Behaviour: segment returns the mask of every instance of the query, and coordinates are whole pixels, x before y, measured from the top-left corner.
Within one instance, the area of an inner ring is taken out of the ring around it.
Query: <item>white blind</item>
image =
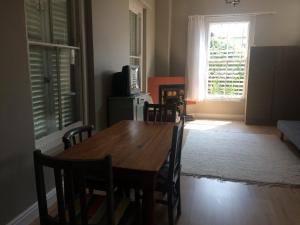
[[[141,54],[141,15],[135,13],[131,11],[129,11],[130,31],[130,64],[132,65],[136,65],[140,66]]]
[[[75,69],[74,58],[76,54],[69,44],[70,32],[70,23],[69,19],[70,13],[68,9],[69,4],[67,0],[26,0],[27,27],[30,47],[30,67],[32,94],[32,101],[35,137],[37,139],[64,127],[74,123],[76,119],[75,114],[76,94],[77,90],[74,84]],[[30,41],[38,41],[42,44],[36,44],[32,45]],[[50,44],[60,44],[60,47],[56,46],[54,47]]]
[[[44,51],[38,48],[30,48],[30,66],[31,78],[32,100],[33,114],[34,124],[34,128],[36,137],[40,137],[47,134],[47,107],[46,88],[45,78],[46,78],[45,70]]]
[[[55,102],[56,120],[56,124],[59,126],[64,127],[70,125],[73,121],[73,95],[71,83],[71,67],[70,69],[71,61],[71,55],[70,50],[62,49],[59,53],[58,60],[59,58],[59,62],[58,64],[59,68],[59,73],[57,77],[60,81],[56,83],[55,96]],[[59,91],[58,88],[58,84],[59,86]]]
[[[210,24],[209,35],[209,44],[208,67],[208,96],[230,97],[239,98],[244,95],[244,84],[248,52],[248,45],[249,37],[248,39],[249,24],[246,22],[240,22],[234,23],[228,22],[226,23],[216,23]]]
[[[68,4],[67,0],[51,0],[51,4],[52,10],[51,8],[52,26],[53,38],[53,42],[58,43],[64,44],[68,44],[69,42],[68,19],[68,15],[69,15],[67,6]]]
[[[38,0],[27,0],[25,1],[27,20],[27,28],[28,36],[30,40],[35,40],[42,41],[43,37],[43,27],[42,25],[44,20],[43,18],[44,14],[44,11],[41,2]]]

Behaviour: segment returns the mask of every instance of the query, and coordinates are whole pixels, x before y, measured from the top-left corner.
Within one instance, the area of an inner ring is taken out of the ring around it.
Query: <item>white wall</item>
[[[161,49],[160,43],[164,43],[164,47],[170,45],[171,49],[167,55],[167,49],[157,51],[157,75],[185,75],[187,43],[187,27],[189,15],[205,15],[228,14],[234,14],[253,13],[271,11],[275,11],[276,15],[257,16],[256,20],[254,45],[259,46],[300,45],[300,0],[241,0],[241,4],[234,8],[230,5],[226,4],[224,0],[167,0],[173,3],[169,4],[172,8],[172,20],[171,25],[165,22],[166,17],[169,13],[169,9],[157,9],[157,19],[164,20],[155,22],[160,25],[156,27],[156,49]],[[206,101],[195,105],[188,106],[188,113],[213,114],[227,114],[242,115],[245,111],[245,101],[237,102],[222,102],[218,101],[210,102]],[[171,38],[170,43],[166,43],[166,38],[165,34],[167,30],[171,30]],[[169,66],[170,70],[169,74],[165,73],[161,73],[161,69]],[[167,3],[158,3],[162,0],[157,0],[157,6],[161,4],[165,5]]]
[[[155,40],[156,28],[155,30],[156,24],[156,9],[155,0],[145,0],[147,8],[146,7],[147,15],[147,19],[146,17],[147,22],[146,27],[147,27],[146,36],[147,34],[146,41],[146,75],[147,77],[152,76],[155,74],[155,66],[156,68],[155,61]]]
[[[1,126],[0,133],[0,140],[1,144],[0,151],[0,197],[1,201],[0,208],[0,224],[6,224],[24,210],[36,201],[33,161],[34,141],[31,96],[31,87],[28,63],[27,43],[24,5],[24,1],[18,0],[12,0],[8,1],[0,1],[0,28],[1,32],[0,39],[0,67],[1,71],[0,92],[0,122]]]
[[[29,71],[24,0],[7,0],[5,1],[0,1],[0,28],[1,32],[0,39],[0,67],[1,71],[0,94],[0,140],[1,144],[0,155],[0,197],[1,201],[0,208],[0,224],[6,224],[33,204],[36,200],[35,184],[33,162],[33,152],[35,148],[34,138],[33,121],[31,98],[31,87]],[[94,82],[96,90],[95,100],[97,107],[97,116],[98,126],[105,125],[104,118],[107,115],[104,109],[106,105],[106,92],[110,85],[106,83],[107,74],[120,70],[122,65],[128,63],[129,59],[129,27],[128,0],[93,0],[93,19],[95,55],[94,59],[95,63],[95,78]],[[149,62],[148,73],[154,73],[154,33],[151,33],[148,45],[149,56],[146,58]],[[154,29],[153,23],[155,12],[154,0],[148,0],[149,4],[153,6],[153,11],[149,12],[149,29]],[[46,182],[50,188],[53,184],[53,180],[47,177]]]
[[[107,121],[107,99],[111,92],[111,80],[112,74],[121,70],[123,65],[129,64],[129,15],[128,11],[129,5],[129,1],[109,0],[93,0],[92,3],[93,28],[94,74],[95,98],[95,104],[96,126],[99,129],[106,127]]]
[[[111,93],[111,79],[113,73],[121,71],[123,65],[129,64],[129,0],[92,0],[93,30],[94,64],[95,105],[96,126],[99,130],[107,126],[107,99]],[[147,20],[146,55],[146,73],[147,77],[153,74],[155,70],[154,54],[155,40],[155,0],[143,0],[148,8],[146,9],[147,13]]]
[[[184,74],[185,72],[186,51],[187,35],[187,30],[188,16],[196,14],[200,15],[219,14],[232,14],[247,13],[271,11],[275,11],[278,13],[273,16],[257,16],[254,43],[257,46],[265,46],[296,45],[300,44],[300,0],[241,0],[241,3],[235,8],[230,5],[225,4],[224,0],[173,0],[173,6],[171,52],[170,58],[171,60],[171,74]]]
[[[174,0],[165,0],[163,1],[156,1],[156,34],[155,32],[157,42],[156,41],[155,50],[156,70],[156,74],[154,75],[161,76],[166,75],[166,76],[170,74],[170,56],[169,58],[171,47],[171,34],[172,12],[172,1]]]

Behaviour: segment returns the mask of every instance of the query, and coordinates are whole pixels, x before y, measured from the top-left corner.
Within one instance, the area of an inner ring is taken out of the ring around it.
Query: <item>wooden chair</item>
[[[93,128],[93,126],[89,125],[85,126],[74,128],[66,132],[63,137],[64,148],[65,150],[78,143],[83,141],[84,137],[84,134],[87,138],[90,137],[91,137]]]
[[[170,156],[170,160],[164,164],[159,173],[156,186],[156,191],[160,192],[166,199],[157,200],[157,202],[168,206],[168,211],[169,225],[174,225],[175,220],[174,219],[174,209],[177,208],[177,217],[179,217],[181,213],[181,202],[180,185],[181,163],[181,158],[182,144],[184,125],[184,121],[182,118],[179,123],[174,127],[173,131],[172,144]]]
[[[147,102],[145,102],[144,107],[144,121],[163,122],[176,122],[177,114],[177,110],[176,105],[166,105],[154,104],[150,104]]]
[[[128,208],[130,202],[126,199],[122,199],[114,194],[113,187],[113,178],[112,161],[111,156],[107,156],[103,159],[95,160],[64,160],[42,154],[38,149],[34,153],[34,163],[36,182],[36,186],[38,202],[40,222],[41,225],[64,225],[68,224],[72,225],[79,224],[83,225],[94,224],[104,224],[113,225],[119,220],[121,224],[128,221],[128,216],[126,219],[120,218]],[[44,172],[45,167],[53,169],[54,173],[57,199],[57,204],[58,216],[50,216],[48,212]],[[91,195],[87,193],[86,188],[87,188],[85,179],[86,175],[90,171],[97,171],[99,177],[105,184],[105,191],[106,195]]]
[[[75,145],[82,142],[83,140],[92,136],[93,125],[87,125],[85,126],[77,127],[70,130],[65,133],[63,137],[64,149],[66,150]],[[105,189],[104,188],[103,185],[101,181],[97,180],[97,175],[93,175],[95,174],[91,171],[91,173],[89,173],[87,178],[89,186],[90,193],[93,193],[94,189],[101,190]]]

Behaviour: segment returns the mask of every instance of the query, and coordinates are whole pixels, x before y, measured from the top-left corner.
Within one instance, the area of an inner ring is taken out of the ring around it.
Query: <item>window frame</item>
[[[145,21],[146,19],[145,15],[146,11],[144,5],[140,2],[136,0],[130,0],[129,3],[129,13],[131,12],[139,16],[140,18],[140,27],[141,25],[140,34],[140,38],[139,42],[140,46],[140,52],[139,56],[135,56],[131,55],[131,49],[129,49],[129,64],[131,59],[138,59],[140,63],[140,67],[139,69],[140,73],[139,82],[139,86],[142,91],[146,91],[146,80],[145,82],[146,76],[145,69],[146,65],[145,58],[145,37],[146,25]],[[130,21],[129,24],[129,31],[131,35]]]
[[[28,67],[30,74],[30,48],[35,47],[45,49],[47,55],[47,48],[53,49],[53,51],[68,49],[72,51],[76,51],[76,56],[75,63],[78,63],[74,72],[72,73],[78,73],[80,77],[76,77],[75,82],[79,82],[78,91],[77,90],[78,100],[77,98],[78,103],[72,112],[79,115],[75,118],[77,118],[73,123],[68,125],[65,127],[59,126],[58,130],[51,132],[44,136],[39,138],[35,139],[35,147],[42,150],[42,152],[45,152],[55,148],[61,145],[62,143],[61,139],[64,133],[69,129],[83,125],[88,119],[86,109],[87,111],[87,105],[85,101],[87,93],[86,72],[84,69],[84,65],[85,56],[84,52],[85,48],[84,44],[79,41],[82,40],[83,20],[82,9],[80,8],[84,6],[76,1],[71,0],[67,0],[67,7],[70,7],[67,11],[67,15],[70,20],[68,28],[70,37],[68,38],[70,43],[66,44],[54,42],[51,37],[49,41],[44,36],[50,37],[48,33],[46,35],[42,35],[42,41],[35,40],[31,40],[28,34],[28,28],[26,28],[28,56]],[[46,30],[51,30],[51,21],[46,25],[45,19],[42,27],[43,31]],[[26,15],[26,27],[28,26],[27,17]],[[46,8],[50,7],[48,3],[51,1],[48,1]],[[25,6],[25,13],[27,16],[27,11]],[[71,30],[70,26],[74,26],[73,30]],[[72,18],[70,10],[74,15]],[[53,93],[51,98],[55,98]],[[51,20],[51,17],[48,18]],[[45,61],[47,63],[49,62]]]
[[[250,49],[253,45],[254,47],[255,27],[255,21],[256,17],[255,16],[247,15],[222,15],[218,16],[207,16],[205,19],[205,39],[206,47],[205,45],[206,51],[206,64],[205,89],[205,97],[204,101],[221,101],[238,102],[244,102],[247,94],[247,88],[249,71],[250,55]],[[248,34],[248,46],[246,64],[245,69],[244,86],[243,95],[239,97],[219,96],[209,96],[208,91],[208,86],[209,54],[208,56],[209,52],[210,36],[209,38],[210,32],[210,24],[227,23],[231,23],[234,22],[244,22],[249,23]]]

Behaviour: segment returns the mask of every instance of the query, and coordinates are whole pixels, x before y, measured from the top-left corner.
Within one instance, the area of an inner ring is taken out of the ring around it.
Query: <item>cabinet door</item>
[[[146,100],[146,96],[142,95],[136,98],[136,120],[141,121],[145,120],[144,119],[143,112],[144,108],[144,104]]]
[[[272,124],[272,106],[274,82],[274,76],[276,69],[276,63],[278,55],[278,49],[273,47],[252,47],[251,50],[250,63],[248,84],[248,88],[246,110],[246,124]]]
[[[300,87],[299,89],[300,81],[300,47],[289,46],[291,47],[281,47],[280,61],[276,64],[279,65],[275,78],[274,90],[273,101],[272,119],[275,121],[280,120],[300,120]]]
[[[108,114],[109,122],[109,126],[114,124],[120,121],[125,120],[133,120],[134,118],[134,106],[133,99],[124,97],[125,98],[110,98],[108,103],[109,109]]]

